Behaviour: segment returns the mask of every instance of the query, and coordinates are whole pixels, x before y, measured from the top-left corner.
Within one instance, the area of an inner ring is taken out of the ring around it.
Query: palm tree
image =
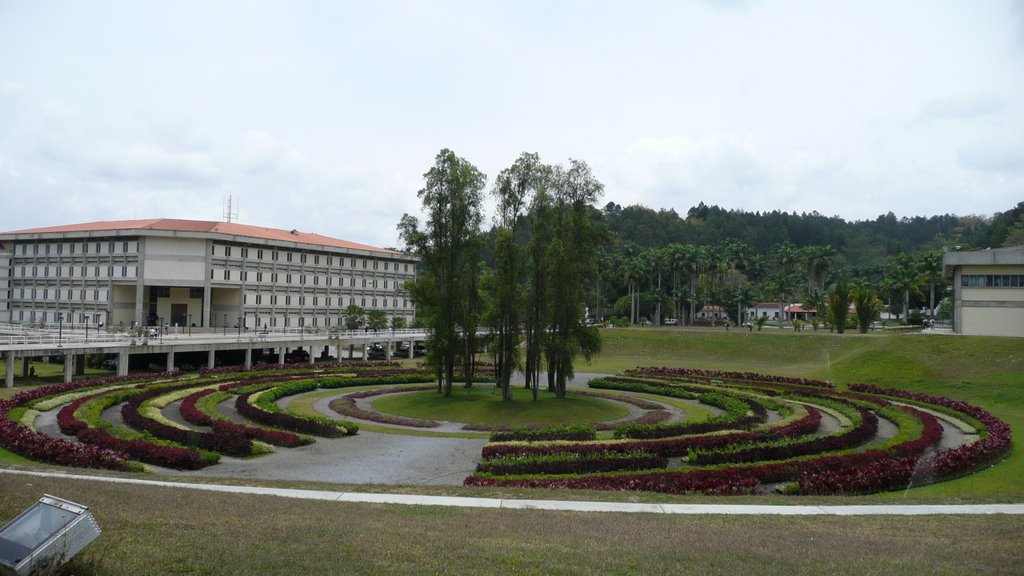
[[[888,269],[884,285],[895,295],[902,295],[903,299],[902,315],[905,322],[909,313],[909,303],[911,294],[919,294],[919,288],[920,276],[910,257],[905,254],[900,254]]]
[[[837,332],[841,334],[845,332],[846,321],[849,311],[849,305],[851,301],[851,292],[848,284],[845,279],[839,279],[833,288],[828,292],[828,305],[829,315]]]
[[[808,278],[808,287],[820,290],[824,289],[824,281],[825,275],[838,253],[831,245],[816,245],[805,247],[799,250],[798,256],[803,262],[806,267]]]
[[[935,299],[936,285],[940,282],[944,282],[944,272],[941,253],[936,252],[929,252],[920,256],[917,265],[921,281],[929,285],[929,317],[934,317],[935,311]]]
[[[824,310],[826,302],[826,294],[817,288],[813,287],[806,290],[803,297],[803,305],[806,311],[811,309],[815,310],[816,316],[820,317]],[[815,324],[815,329],[817,328],[817,324]]]
[[[852,299],[854,306],[859,333],[866,333],[870,327],[871,323],[877,319],[882,308],[882,304],[878,297],[877,292],[864,278],[855,281],[852,291]]]

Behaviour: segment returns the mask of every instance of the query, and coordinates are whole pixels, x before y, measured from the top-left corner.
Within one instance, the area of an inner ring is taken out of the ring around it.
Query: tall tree
[[[411,296],[424,313],[432,333],[429,339],[427,361],[438,376],[439,391],[450,397],[458,361],[462,359],[467,387],[472,385],[472,364],[480,302],[476,280],[478,276],[480,258],[480,231],[482,220],[482,193],[487,177],[473,165],[450,150],[442,149],[436,157],[434,165],[424,174],[425,186],[417,193],[427,218],[422,231],[415,217],[405,214],[398,226],[402,239],[423,261],[424,271],[410,287]]]
[[[921,281],[929,285],[929,316],[934,318],[935,312],[935,305],[936,286],[944,281],[944,272],[941,253],[937,252],[928,252],[921,255],[918,260],[917,266]]]
[[[568,168],[556,167],[552,177],[555,206],[555,231],[547,252],[547,270],[552,279],[549,285],[550,325],[547,355],[549,370],[549,382],[553,381],[556,397],[565,398],[567,380],[574,376],[574,360],[579,354],[588,358],[600,348],[600,340],[596,330],[584,323],[584,292],[587,276],[593,274],[597,247],[601,244],[599,232],[593,227],[590,211],[602,192],[603,186],[594,176],[586,162],[570,160]]]
[[[519,364],[519,354],[523,325],[522,313],[524,286],[524,266],[522,250],[516,240],[517,231],[524,216],[530,194],[541,186],[546,171],[537,154],[522,153],[512,166],[502,171],[496,179],[492,194],[497,201],[496,232],[494,247],[494,274],[491,293],[494,310],[492,317],[497,344],[496,357],[496,377],[504,401],[512,401],[510,384],[512,374]]]
[[[905,322],[908,318],[911,296],[919,294],[920,276],[912,258],[906,254],[900,254],[890,265],[883,284],[893,296],[903,298],[902,307],[896,308],[902,312],[902,317]]]

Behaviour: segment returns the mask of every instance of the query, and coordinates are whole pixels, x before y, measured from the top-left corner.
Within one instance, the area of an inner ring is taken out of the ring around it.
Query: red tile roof
[[[11,231],[0,233],[4,235],[28,234],[148,230],[179,232],[195,232],[220,234],[287,242],[303,243],[321,246],[398,254],[394,251],[306,232],[292,231],[225,222],[172,219],[145,219],[138,220],[104,221]]]

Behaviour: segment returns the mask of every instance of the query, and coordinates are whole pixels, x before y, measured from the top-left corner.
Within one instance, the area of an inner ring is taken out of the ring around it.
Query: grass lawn
[[[47,492],[89,505],[104,533],[73,560],[71,573],[82,576],[208,574],[366,574],[413,575],[436,574],[613,574],[785,574],[789,576],[819,574],[1018,574],[1024,551],[1020,544],[1024,518],[1017,516],[915,517],[773,517],[632,515],[380,505],[300,501],[283,498],[208,493],[171,488],[105,484],[85,481],[0,476],[0,518],[11,518]]]
[[[380,412],[408,417],[478,424],[500,423],[512,426],[537,425],[554,425],[578,423],[594,423],[626,417],[629,412],[627,408],[598,398],[569,394],[565,400],[558,400],[552,393],[543,390],[535,404],[530,391],[517,387],[513,388],[513,403],[503,402],[500,393],[491,385],[485,385],[467,395],[463,389],[457,389],[451,397],[445,397],[432,390],[383,396],[373,402],[373,407]]]

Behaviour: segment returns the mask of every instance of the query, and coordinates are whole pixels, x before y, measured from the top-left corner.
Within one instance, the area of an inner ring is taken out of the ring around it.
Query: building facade
[[[943,260],[946,273],[953,276],[954,301],[953,312],[953,328],[956,333],[969,335],[1024,336],[1024,246],[977,251],[952,251],[945,254]]]
[[[411,323],[416,310],[402,285],[415,277],[417,259],[403,253],[314,234],[229,223],[168,219],[84,223],[0,233],[0,322],[37,325],[80,324],[119,326],[166,324],[170,326],[327,329],[343,324],[343,310],[352,303],[368,310],[384,310],[389,318],[400,317]]]

